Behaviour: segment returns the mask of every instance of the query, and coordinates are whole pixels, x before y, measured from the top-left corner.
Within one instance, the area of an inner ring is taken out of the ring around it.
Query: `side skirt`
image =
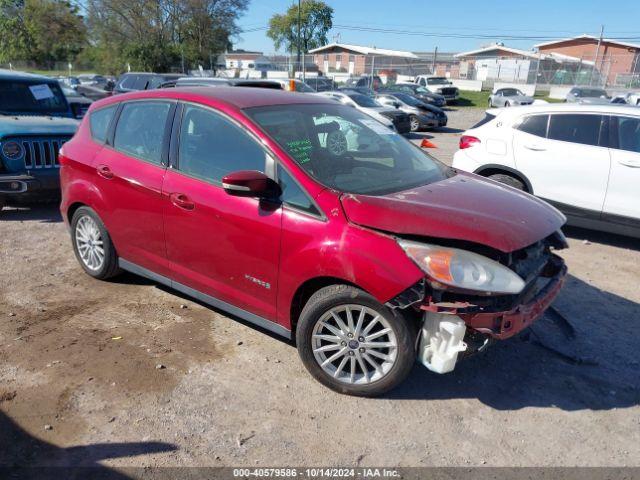
[[[119,265],[122,269],[157,282],[198,300],[211,306],[217,308],[271,332],[272,332],[291,340],[291,331],[278,324],[233,305],[172,280],[122,258],[119,258]]]

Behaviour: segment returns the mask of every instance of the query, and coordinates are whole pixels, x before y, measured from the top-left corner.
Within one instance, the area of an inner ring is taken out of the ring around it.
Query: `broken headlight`
[[[486,293],[517,294],[521,292],[525,285],[523,279],[510,269],[493,260],[469,251],[458,249],[404,240],[398,240],[399,244],[407,254],[432,280],[447,286]]]

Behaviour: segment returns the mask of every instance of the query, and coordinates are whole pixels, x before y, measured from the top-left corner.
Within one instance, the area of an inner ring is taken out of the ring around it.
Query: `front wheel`
[[[410,371],[415,360],[415,345],[417,326],[414,320],[405,317],[399,312],[394,311],[377,302],[372,296],[357,288],[345,285],[333,285],[321,289],[310,298],[300,316],[296,333],[297,348],[304,365],[314,378],[331,389],[345,394],[368,397],[377,396],[392,389],[404,380]]]
[[[416,132],[419,130],[420,126],[419,120],[418,120],[417,116],[413,115],[411,115],[410,118],[410,128],[411,132]]]
[[[488,178],[498,182],[512,187],[522,191],[526,191],[524,183],[518,179],[510,175],[502,174],[495,174],[488,176]]]
[[[117,275],[120,271],[118,264],[118,257],[110,237],[103,223],[96,213],[90,207],[80,207],[73,215],[71,223],[71,230],[73,246],[76,257],[86,273],[95,278],[103,280]]]

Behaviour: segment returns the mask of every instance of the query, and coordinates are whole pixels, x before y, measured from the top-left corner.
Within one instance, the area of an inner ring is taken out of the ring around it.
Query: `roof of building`
[[[496,50],[532,58],[537,58],[538,54],[531,51],[523,50],[505,46],[500,44],[493,44],[488,46],[477,49],[470,51],[458,53],[453,56],[457,58],[472,56],[489,52]]]
[[[419,58],[413,53],[408,51],[392,50],[373,47],[367,47],[334,42],[308,51],[311,53],[318,53],[335,48],[340,48],[358,53],[364,55],[379,55],[408,58]]]
[[[534,46],[538,48],[542,47],[546,47],[562,43],[578,40],[588,40],[597,42],[601,39],[595,36],[586,34],[583,34],[578,36],[550,41],[542,43],[537,44]],[[635,44],[621,41],[614,39],[603,38],[602,41],[606,43],[619,45],[635,49],[640,49],[640,44]]]
[[[456,61],[455,54],[454,52],[442,52],[438,51],[435,55],[436,61],[445,62],[451,62]],[[417,57],[423,60],[433,61],[434,55],[434,51],[425,52],[423,51],[416,51],[418,52],[413,52]]]

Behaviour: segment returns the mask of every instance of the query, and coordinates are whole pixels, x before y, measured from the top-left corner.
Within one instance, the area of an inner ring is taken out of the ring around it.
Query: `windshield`
[[[607,97],[607,94],[605,90],[597,89],[582,89],[580,92],[582,97]]]
[[[413,106],[422,106],[423,102],[420,101],[410,95],[406,94],[399,93],[394,96],[406,104]]]
[[[376,108],[382,106],[372,98],[362,94],[354,93],[348,95],[355,103],[362,107],[369,108]]]
[[[430,157],[403,137],[362,112],[344,105],[320,104],[293,104],[251,108],[244,111],[309,174],[325,186],[342,192],[373,195],[381,195],[405,190],[444,179],[446,167]]]
[[[522,92],[517,89],[509,88],[511,89],[502,89],[501,91],[503,96],[524,96],[524,94]]]
[[[310,92],[314,94],[315,90],[305,83],[301,81],[296,81],[295,84],[295,91],[300,92]]]
[[[430,85],[440,85],[449,84],[450,82],[444,77],[435,77],[431,78],[427,78],[427,83]]]
[[[68,112],[68,106],[60,86],[57,82],[50,82],[34,80],[29,82],[17,80],[0,80],[0,112],[6,114],[35,114],[48,115],[63,114]]]

